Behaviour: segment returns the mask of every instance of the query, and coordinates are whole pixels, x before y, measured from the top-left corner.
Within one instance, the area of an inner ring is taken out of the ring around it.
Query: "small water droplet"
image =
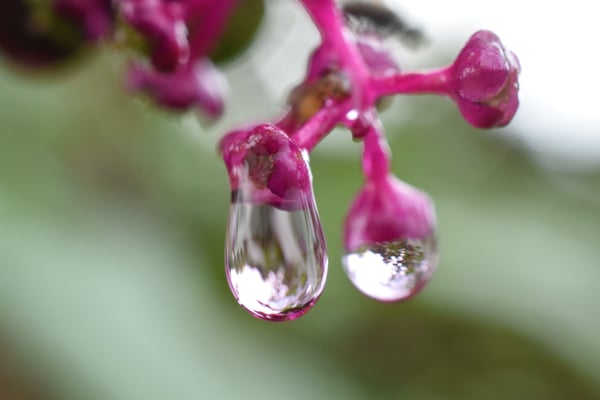
[[[248,201],[243,191],[237,190],[232,193],[226,245],[226,271],[229,285],[239,304],[254,316],[265,320],[282,321],[295,319],[306,313],[316,302],[324,289],[328,263],[324,236],[312,193],[302,196],[299,201],[299,206],[284,210],[269,204]]]
[[[402,240],[364,245],[355,251],[347,254],[343,258],[344,268],[351,282],[362,292],[366,295],[380,301],[391,302],[405,300],[413,296],[428,282],[437,266],[439,256],[435,236],[431,235],[421,240],[415,239]]]

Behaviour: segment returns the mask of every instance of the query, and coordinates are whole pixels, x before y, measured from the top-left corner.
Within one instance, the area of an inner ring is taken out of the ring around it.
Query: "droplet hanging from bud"
[[[345,234],[345,245],[347,252],[343,259],[344,269],[352,283],[364,294],[377,300],[388,302],[405,300],[415,295],[430,279],[437,266],[439,256],[437,246],[434,207],[429,197],[422,192],[398,180],[390,175],[379,181],[371,181],[366,184],[355,200],[346,219]]]
[[[420,240],[408,239],[386,242],[375,243],[363,246],[354,251],[347,254],[343,257],[344,268],[351,282],[362,292],[366,295],[380,301],[391,302],[405,300],[416,294],[430,279],[437,264],[438,254],[435,236],[431,235]]]
[[[291,211],[283,210],[268,204],[257,204],[246,202],[243,193],[234,191],[230,210],[226,249],[226,269],[229,285],[239,304],[256,317],[269,320],[293,320],[303,315],[312,307],[324,289],[327,267],[327,257],[325,243],[321,227],[313,200],[306,198],[302,209]]]
[[[230,288],[238,303],[254,316],[265,320],[282,321],[296,319],[308,311],[315,303],[324,289],[327,271],[327,257],[325,241],[312,191],[308,165],[300,150],[285,133],[271,125],[262,125],[248,132],[237,132],[225,138],[221,143],[221,149],[229,171],[232,188],[232,195],[226,241],[226,272]]]

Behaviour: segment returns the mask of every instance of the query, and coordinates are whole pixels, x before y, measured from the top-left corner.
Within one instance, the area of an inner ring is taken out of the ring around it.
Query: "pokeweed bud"
[[[247,131],[237,131],[229,134],[222,139],[220,146],[223,157],[229,173],[232,192],[242,193],[246,201],[257,203],[266,203],[285,209],[298,209],[303,207],[305,198],[312,197],[311,177],[309,167],[301,151],[295,144],[288,135],[272,124],[264,124]]]
[[[222,75],[208,59],[202,59],[195,63],[180,69],[172,73],[162,73],[140,64],[132,64],[129,69],[124,81],[125,89],[147,93],[158,105],[177,111],[185,111],[195,106],[203,110],[209,117],[216,118],[224,112],[224,99],[227,88],[227,83]]]
[[[520,71],[520,64],[515,54],[505,48],[496,34],[483,30],[473,34],[459,54],[449,71],[452,90],[452,96],[457,104],[462,115],[471,124],[480,128],[488,128],[505,126],[511,121],[519,105],[518,92],[518,75]]]
[[[391,302],[405,300],[416,294],[430,279],[438,263],[435,212],[432,202],[426,194],[388,174],[384,179],[367,182],[353,202],[345,221],[344,240],[346,253],[343,259],[344,268],[351,282],[364,294],[380,301]]]
[[[301,151],[283,131],[273,125],[265,124],[249,130],[236,131],[224,137],[220,144],[220,149],[228,171],[232,192],[226,240],[226,273],[231,291],[240,305],[256,318],[275,321],[293,320],[307,312],[315,303],[324,289],[327,270],[327,256],[324,236],[312,192],[310,172]]]
[[[189,61],[190,54],[189,43],[187,39],[187,31],[185,26],[183,5],[178,1],[134,0],[121,0],[120,5],[120,11],[126,21],[134,28],[147,38],[151,47],[151,60],[156,69],[163,72],[170,72]]]

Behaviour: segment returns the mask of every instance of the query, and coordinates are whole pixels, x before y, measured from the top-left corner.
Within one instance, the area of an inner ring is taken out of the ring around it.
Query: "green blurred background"
[[[438,273],[422,294],[405,304],[380,304],[364,297],[351,286],[341,269],[341,229],[345,211],[361,183],[358,145],[352,144],[346,131],[335,132],[312,155],[315,192],[329,247],[330,271],[325,293],[312,311],[295,322],[279,324],[254,320],[236,304],[227,287],[223,269],[223,248],[229,196],[225,171],[213,148],[220,134],[237,124],[277,115],[284,91],[273,96],[256,72],[256,57],[265,57],[266,50],[257,47],[254,61],[243,60],[227,68],[233,87],[228,115],[218,126],[199,123],[197,116],[168,114],[120,91],[121,58],[107,48],[58,73],[34,77],[5,63],[0,65],[0,400],[59,399],[122,400],[199,399],[600,399],[600,249],[597,243],[600,231],[600,169],[588,168],[576,172],[541,168],[509,133],[511,128],[486,133],[469,128],[449,102],[435,98],[400,99],[386,113],[385,122],[394,154],[393,169],[404,180],[427,191],[436,200],[442,256]],[[292,69],[300,72],[279,86],[289,88],[303,70],[303,52]],[[285,64],[274,53],[268,62]]]

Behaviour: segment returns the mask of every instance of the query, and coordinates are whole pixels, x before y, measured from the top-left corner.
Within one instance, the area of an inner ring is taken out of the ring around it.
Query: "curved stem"
[[[340,122],[347,109],[347,102],[324,107],[314,115],[294,133],[292,137],[295,143],[301,148],[311,152],[316,145],[334,128],[336,124]]]
[[[388,176],[390,169],[390,151],[383,130],[380,120],[376,120],[364,137],[363,144],[363,150],[362,167],[367,181],[377,181],[385,178]]]
[[[329,49],[335,56],[340,68],[348,74],[352,85],[352,96],[356,103],[355,106],[359,109],[366,109],[374,105],[375,99],[371,94],[369,87],[370,73],[361,56],[356,46],[351,42],[350,33],[346,25],[344,18],[334,0],[300,0],[302,4],[313,20],[320,33],[322,38],[322,42],[320,51],[325,51]]]

